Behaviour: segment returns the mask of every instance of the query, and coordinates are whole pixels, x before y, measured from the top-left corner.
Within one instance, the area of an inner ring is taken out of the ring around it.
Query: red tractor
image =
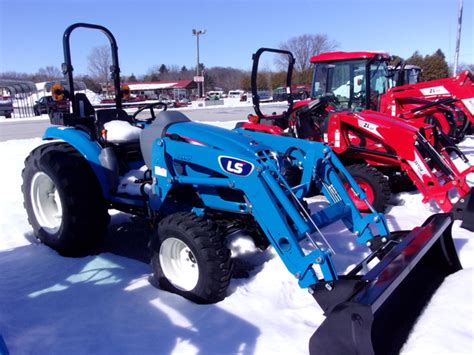
[[[372,52],[328,52],[311,57],[311,62],[315,64],[312,96],[316,97],[325,91],[332,92],[351,110],[369,109],[407,120],[416,127],[423,127],[426,123],[436,125],[440,131],[459,141],[469,131],[471,122],[474,122],[474,89],[472,76],[468,71],[453,78],[449,78],[425,82],[412,83],[419,80],[415,75],[420,73],[413,68],[412,73],[415,77],[407,78],[403,75],[398,75],[394,78],[395,72],[406,73],[404,64],[389,71],[388,64],[391,57],[386,53]]]
[[[379,211],[385,210],[392,190],[399,189],[399,185],[415,185],[423,195],[423,202],[434,200],[443,211],[467,213],[465,210],[474,211],[474,200],[471,189],[466,182],[466,175],[474,171],[474,166],[461,171],[453,163],[450,154],[450,148],[462,155],[456,147],[452,147],[437,132],[436,128],[426,124],[416,127],[403,120],[377,112],[361,108],[357,110],[351,105],[356,105],[361,97],[350,94],[346,96],[340,92],[332,92],[315,84],[315,91],[322,89],[322,93],[312,100],[304,100],[293,104],[291,92],[291,79],[294,60],[291,52],[266,48],[262,48],[253,56],[252,85],[253,101],[256,115],[249,115],[249,122],[238,124],[240,128],[280,135],[289,135],[304,139],[326,142],[339,156],[351,174],[367,194],[369,202]],[[287,85],[289,92],[288,109],[281,114],[265,115],[261,110],[256,89],[259,58],[265,52],[272,52],[288,56],[288,66]],[[474,218],[463,217],[463,226],[474,230]],[[367,205],[353,194],[354,199],[361,210],[367,210]],[[326,76],[328,80],[325,85],[332,88],[333,76]],[[338,78],[340,85],[334,85],[338,88],[347,83],[346,78]],[[454,193],[459,197],[455,205],[451,198]],[[290,181],[292,175],[297,175],[298,171],[288,171]],[[349,86],[355,81],[349,81]],[[437,150],[431,142],[437,145]]]
[[[468,70],[464,71],[454,77],[440,79],[423,82],[420,82],[420,77],[421,69],[415,66],[402,64],[400,69],[404,76],[399,76],[399,80],[395,82],[397,87],[390,90],[396,98],[400,98],[410,96],[415,98],[420,97],[432,102],[443,99],[452,98],[456,100],[452,105],[458,110],[462,111],[466,118],[466,133],[473,133],[472,126],[474,122],[474,75]]]

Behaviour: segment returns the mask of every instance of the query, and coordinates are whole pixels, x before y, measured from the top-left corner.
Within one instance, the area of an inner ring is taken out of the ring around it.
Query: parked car
[[[13,109],[13,103],[11,97],[7,96],[0,96],[0,116],[5,116],[6,118],[10,118],[12,117]]]
[[[258,90],[257,93],[259,97],[259,101],[262,102],[267,102],[272,101],[272,93],[268,90]]]
[[[241,99],[244,94],[245,96],[245,91],[243,90],[230,90],[228,93],[227,97],[230,98],[236,99],[237,97],[239,100]]]
[[[53,108],[57,111],[62,112],[70,112],[70,101],[56,101],[50,96],[44,96],[37,101],[33,107],[35,116],[38,116],[42,114],[48,114]]]
[[[296,100],[304,100],[308,98],[309,97],[310,87],[307,85],[293,85],[292,88],[293,99]],[[287,88],[285,87],[279,87],[273,90],[273,101],[287,101]]]

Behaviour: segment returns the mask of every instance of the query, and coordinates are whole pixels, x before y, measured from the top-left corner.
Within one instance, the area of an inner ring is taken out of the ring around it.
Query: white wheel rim
[[[182,241],[176,238],[167,238],[161,245],[159,253],[159,261],[165,277],[177,288],[184,291],[191,291],[197,285],[199,277],[199,267],[196,258],[189,247]]]
[[[32,179],[30,192],[30,196],[35,217],[39,225],[49,233],[54,233],[58,231],[62,222],[62,212],[63,214],[61,199],[54,183],[50,177],[43,172],[37,172]]]

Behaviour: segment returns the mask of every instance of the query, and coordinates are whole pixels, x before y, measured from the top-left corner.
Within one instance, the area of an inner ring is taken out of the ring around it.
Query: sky
[[[456,38],[458,0],[269,0],[167,0],[139,0],[133,1],[113,0],[65,0],[61,1],[41,0],[0,0],[0,72],[11,71],[34,73],[40,68],[51,65],[59,67],[63,61],[62,36],[67,26],[77,22],[87,22],[103,25],[111,30],[118,42],[121,71],[123,75],[144,75],[153,67],[161,64],[196,67],[196,38],[192,34],[192,29],[206,29],[206,34],[200,37],[200,60],[206,67],[229,66],[247,70],[251,68],[251,56],[259,47],[275,47],[292,37],[304,34],[326,34],[329,38],[338,42],[340,50],[383,50],[407,58],[416,50],[423,54],[431,54],[439,48],[446,54],[448,62],[453,62]],[[93,48],[107,43],[106,37],[98,32],[81,29],[71,35],[72,59],[76,74],[88,74],[87,57]],[[464,0],[463,23],[461,41],[460,62],[474,64],[474,0]]]

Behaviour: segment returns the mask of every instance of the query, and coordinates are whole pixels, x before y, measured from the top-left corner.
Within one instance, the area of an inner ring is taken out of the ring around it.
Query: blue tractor
[[[364,201],[365,195],[329,147],[324,144],[236,129],[232,131],[190,121],[183,113],[167,111],[163,103],[154,103],[140,109],[131,117],[122,108],[117,47],[113,34],[101,25],[75,24],[66,29],[63,40],[65,59],[63,70],[68,79],[68,89],[59,88],[53,93],[57,98],[70,100],[73,113],[51,112],[52,127],[48,128],[43,137],[46,143],[33,150],[25,161],[22,189],[29,222],[39,240],[64,255],[84,255],[91,251],[104,235],[109,221],[108,210],[115,209],[146,218],[156,227],[156,234],[151,235],[153,279],[162,288],[198,303],[214,303],[223,299],[232,276],[232,260],[226,244],[226,235],[241,229],[253,237],[255,244],[261,248],[271,245],[302,288],[307,288],[328,317],[311,339],[310,352],[321,354],[361,354],[386,353],[401,346],[387,329],[390,324],[399,332],[409,332],[406,315],[414,305],[422,305],[445,276],[461,268],[450,233],[451,217],[445,214],[435,215],[413,231],[390,233],[383,214],[373,211],[363,215],[358,211],[344,187],[345,182]],[[111,43],[113,65],[111,71],[115,86],[115,107],[95,110],[83,93],[74,93],[69,41],[72,31],[80,27],[103,31]],[[334,252],[324,236],[324,229],[340,222],[353,234],[356,241],[369,246],[370,254],[350,271],[342,274],[333,263]],[[327,202],[315,213],[310,212],[304,198],[311,191],[325,196]],[[149,118],[138,120],[138,113],[149,110]],[[155,115],[156,106],[165,109]],[[292,184],[286,178],[292,170]],[[126,135],[113,132],[126,129]]]

